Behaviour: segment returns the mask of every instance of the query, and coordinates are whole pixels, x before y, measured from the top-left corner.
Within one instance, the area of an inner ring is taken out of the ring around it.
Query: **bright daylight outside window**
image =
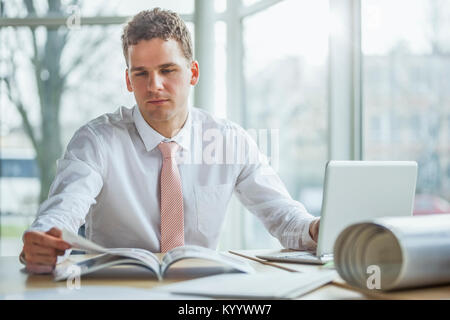
[[[364,0],[362,4],[363,91],[364,125],[364,160],[416,160],[419,166],[414,215],[450,212],[450,42],[450,1],[400,0],[395,1],[379,0]]]
[[[328,49],[329,13],[328,1],[285,0],[266,10],[243,19],[245,90],[245,113],[242,125],[247,129],[255,129],[260,139],[267,139],[267,143],[258,140],[260,146],[268,145],[266,155],[279,157],[271,160],[292,197],[302,202],[311,214],[319,215],[321,206],[323,177],[327,156]],[[264,228],[254,216],[247,214],[246,245],[256,245],[261,248],[270,245],[270,238]],[[261,130],[268,130],[266,134]]]

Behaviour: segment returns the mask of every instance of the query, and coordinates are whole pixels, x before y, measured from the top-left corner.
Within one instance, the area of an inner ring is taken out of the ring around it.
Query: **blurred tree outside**
[[[61,157],[63,152],[61,114],[63,95],[70,89],[68,83],[69,74],[80,72],[85,75],[91,70],[85,66],[88,61],[97,61],[102,58],[98,51],[106,36],[104,32],[99,34],[91,33],[86,38],[80,39],[79,33],[73,33],[71,29],[81,29],[78,15],[83,1],[77,0],[68,1],[54,0],[35,1],[31,0],[14,1],[2,2],[2,12],[4,17],[9,17],[10,12],[20,13],[25,12],[25,18],[48,17],[67,17],[67,25],[47,26],[29,26],[17,28],[8,27],[7,41],[8,45],[2,48],[1,62],[4,67],[0,75],[0,79],[6,89],[5,93],[8,99],[15,107],[21,117],[23,129],[30,141],[36,155],[36,162],[39,169],[40,188],[39,204],[47,198],[50,186],[54,178],[57,159]],[[63,63],[62,58],[70,46],[72,39],[76,39],[83,47],[70,53],[71,58],[69,63]],[[39,119],[35,125],[30,118],[32,114],[36,109],[35,104],[38,106]],[[26,100],[36,90],[38,99],[32,99],[34,105]],[[28,87],[24,79],[31,82],[34,88]],[[22,32],[26,28],[28,33]],[[32,68],[25,68],[28,64]],[[31,42],[31,50],[28,49]]]

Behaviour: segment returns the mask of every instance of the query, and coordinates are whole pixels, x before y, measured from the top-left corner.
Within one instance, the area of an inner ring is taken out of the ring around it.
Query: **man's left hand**
[[[312,239],[317,243],[318,239],[319,230],[320,224],[320,218],[318,218],[311,222],[309,229],[309,233]]]

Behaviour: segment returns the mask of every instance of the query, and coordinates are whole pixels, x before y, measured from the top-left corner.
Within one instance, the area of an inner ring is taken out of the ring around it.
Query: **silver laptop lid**
[[[413,161],[338,161],[332,160],[327,163],[324,182],[321,216],[317,250],[317,256],[332,254],[334,242],[339,234],[345,227],[360,221],[384,216],[408,216],[412,215],[414,197],[415,193],[417,173],[417,163]]]

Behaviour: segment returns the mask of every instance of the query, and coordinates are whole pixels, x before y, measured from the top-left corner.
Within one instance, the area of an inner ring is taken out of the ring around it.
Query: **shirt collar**
[[[160,142],[165,141],[163,142],[173,141],[177,143],[182,149],[189,150],[190,148],[192,119],[190,107],[188,110],[188,114],[187,119],[185,123],[177,135],[171,138],[167,138],[163,136],[155,130],[146,122],[141,113],[139,108],[136,104],[133,110],[133,117],[137,130],[143,141],[147,151],[153,150]]]

